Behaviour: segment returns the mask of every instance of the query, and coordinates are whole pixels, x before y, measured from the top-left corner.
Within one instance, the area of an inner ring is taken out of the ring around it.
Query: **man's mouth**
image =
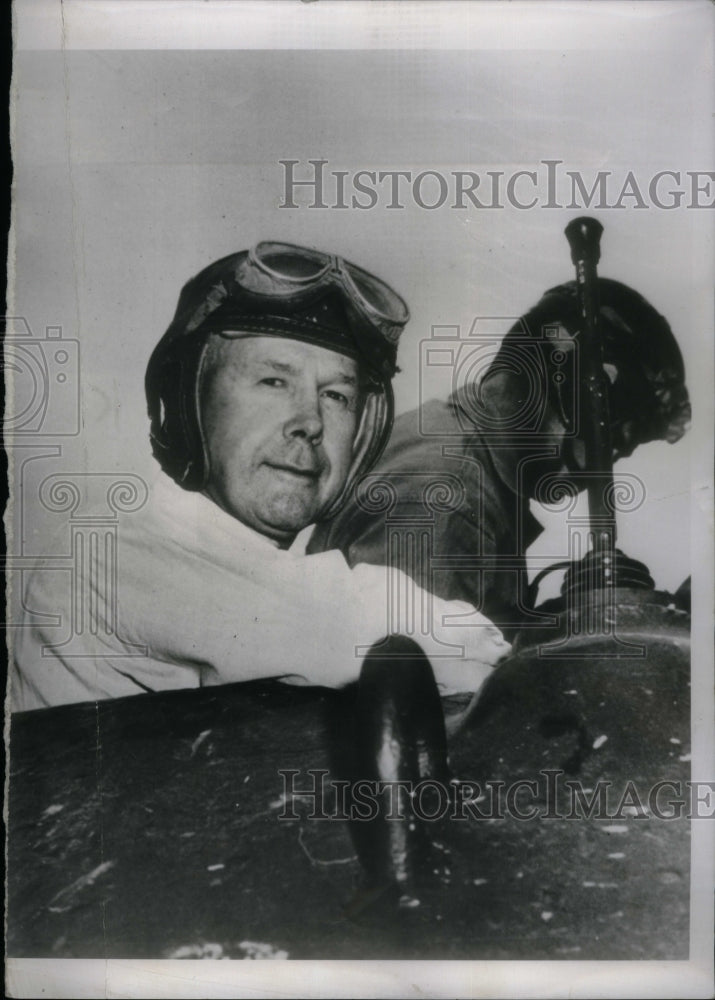
[[[303,467],[286,463],[267,462],[268,467],[276,471],[293,475],[306,480],[314,480],[320,477],[321,470],[317,467]]]

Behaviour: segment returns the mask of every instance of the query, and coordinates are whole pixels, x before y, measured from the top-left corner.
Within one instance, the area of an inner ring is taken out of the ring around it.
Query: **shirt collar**
[[[312,524],[306,527],[299,532],[288,550],[293,555],[301,556],[306,555],[306,550],[316,525]]]

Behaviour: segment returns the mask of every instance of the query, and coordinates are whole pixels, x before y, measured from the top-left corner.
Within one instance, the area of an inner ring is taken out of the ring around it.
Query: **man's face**
[[[212,335],[201,390],[201,423],[209,459],[209,481],[206,492],[222,508],[247,525],[282,544],[289,544],[297,532],[311,523],[340,492],[347,478],[362,405],[357,362],[345,356],[310,343],[277,337]]]
[[[603,367],[609,381],[618,391],[611,389],[609,402],[610,412],[611,459],[613,463],[630,456],[639,444],[645,443],[649,439],[644,437],[638,421],[632,411],[633,407],[629,403],[627,391],[622,384],[628,385],[625,377],[614,364],[604,363]],[[586,447],[582,439],[564,439],[562,450],[568,468],[572,471],[584,471],[586,467]]]
[[[645,442],[639,435],[639,425],[633,414],[627,387],[628,383],[627,376],[613,363],[603,362],[603,371],[611,387],[609,391],[610,429],[612,451],[611,456],[613,464],[621,458],[629,457],[638,445]],[[582,439],[567,436],[560,417],[555,413],[551,413],[551,425],[554,435],[554,440],[560,442],[562,459],[564,464],[564,472],[583,472],[587,468],[586,455],[586,445]],[[561,348],[568,351],[573,348],[573,338],[564,327],[560,324]],[[583,391],[579,386],[578,391],[573,387],[574,398],[566,405],[569,412],[575,408],[579,393]]]

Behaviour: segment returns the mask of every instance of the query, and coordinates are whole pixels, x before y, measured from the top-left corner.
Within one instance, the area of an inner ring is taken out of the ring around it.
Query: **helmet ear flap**
[[[391,381],[387,380],[380,387],[368,392],[365,399],[360,423],[353,446],[353,459],[343,489],[326,510],[320,513],[319,520],[324,520],[334,516],[346,502],[354,486],[377,462],[385,447],[392,427],[394,416],[394,398]]]
[[[197,491],[204,489],[208,476],[208,461],[200,425],[199,376],[208,336],[186,338],[180,343],[173,343],[168,351],[156,352],[149,361],[145,383],[149,415],[151,423],[150,436],[153,454],[166,474],[186,490]]]

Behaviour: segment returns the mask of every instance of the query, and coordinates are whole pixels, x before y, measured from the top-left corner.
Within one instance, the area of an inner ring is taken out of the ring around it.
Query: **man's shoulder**
[[[373,472],[429,471],[424,462],[441,464],[446,455],[465,449],[474,443],[475,431],[471,423],[461,419],[460,413],[451,399],[431,399],[418,407],[402,413],[396,417],[390,437],[384,452]]]

